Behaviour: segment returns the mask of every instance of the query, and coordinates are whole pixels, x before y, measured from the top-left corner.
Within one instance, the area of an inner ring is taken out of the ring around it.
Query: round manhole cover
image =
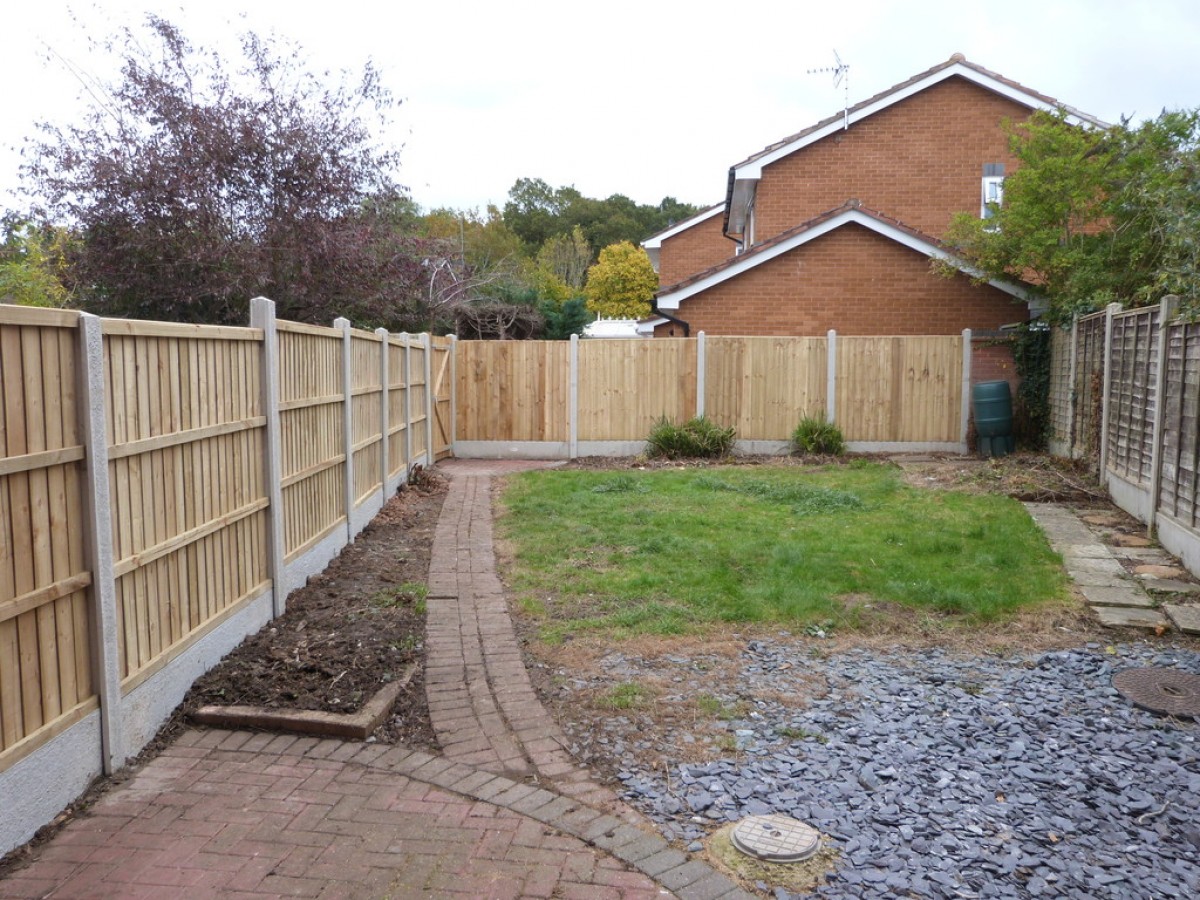
[[[730,842],[740,851],[755,858],[775,862],[799,862],[810,858],[817,852],[820,832],[805,823],[783,815],[773,814],[748,817],[737,824],[730,833]]]
[[[1195,718],[1200,717],[1200,676],[1167,668],[1152,667],[1122,670],[1113,677],[1113,686],[1136,705],[1145,709],[1174,716]]]

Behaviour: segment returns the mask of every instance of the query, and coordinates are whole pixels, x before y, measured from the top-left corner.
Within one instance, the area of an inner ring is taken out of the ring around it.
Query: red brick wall
[[[659,284],[664,287],[672,285],[698,272],[731,258],[735,254],[736,244],[722,235],[724,216],[723,211],[715,215],[663,241],[660,248],[659,271]]]
[[[710,334],[815,336],[833,329],[848,335],[955,334],[964,328],[991,329],[1027,318],[1027,307],[994,287],[973,285],[965,275],[947,279],[931,273],[929,258],[857,224],[848,224],[684,301],[673,314],[690,323],[693,337],[700,329]],[[673,326],[669,323],[656,329],[656,336],[665,336]]]
[[[904,100],[764,168],[756,198],[755,242],[762,241],[854,198],[931,236],[942,236],[954,211],[979,212],[982,170],[984,163],[1004,163],[1009,174],[1017,164],[1008,152],[1002,122],[1006,117],[1019,122],[1030,110],[956,76]]]

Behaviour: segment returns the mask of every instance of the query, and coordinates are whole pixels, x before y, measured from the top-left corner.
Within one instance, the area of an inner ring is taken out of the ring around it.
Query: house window
[[[997,210],[1003,203],[1004,171],[1004,164],[984,164],[983,171],[981,197],[981,219],[989,219],[994,217]]]

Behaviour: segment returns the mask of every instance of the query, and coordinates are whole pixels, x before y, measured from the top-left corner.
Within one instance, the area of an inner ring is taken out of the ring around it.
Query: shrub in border
[[[678,459],[691,458],[717,458],[729,455],[732,450],[735,438],[734,427],[723,428],[703,416],[693,418],[682,424],[675,424],[664,415],[655,423],[647,439],[647,455],[652,458]]]
[[[828,455],[842,455],[845,451],[845,443],[843,434],[838,426],[826,420],[823,414],[816,416],[807,416],[801,419],[793,433],[792,440],[796,452],[803,455],[815,454]]]

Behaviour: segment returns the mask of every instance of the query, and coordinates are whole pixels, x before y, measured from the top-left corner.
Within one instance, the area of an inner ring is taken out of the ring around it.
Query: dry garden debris
[[[204,705],[241,705],[354,714],[382,688],[406,674],[413,663],[423,662],[426,584],[432,537],[445,494],[445,481],[435,473],[422,471],[411,483],[390,499],[365,530],[321,573],[288,598],[287,611],[244,642],[193,686],[180,711],[186,714]],[[426,710],[421,666],[400,694],[391,715],[376,733],[375,739],[398,740],[417,747],[437,747]]]

